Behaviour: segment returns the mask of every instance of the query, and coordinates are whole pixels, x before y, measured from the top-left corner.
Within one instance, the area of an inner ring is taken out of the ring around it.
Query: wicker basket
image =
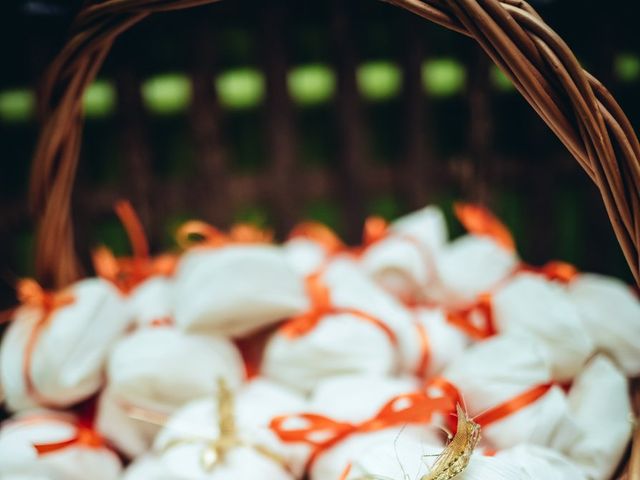
[[[548,27],[532,7],[522,0],[386,0],[391,4],[406,9],[423,18],[475,39],[500,69],[511,79],[518,90],[558,137],[598,187],[618,240],[636,281],[640,284],[640,144],[628,119],[606,88],[580,66],[572,52],[557,34]],[[45,284],[61,288],[78,278],[80,270],[75,250],[71,210],[71,199],[79,155],[83,127],[82,96],[88,85],[93,81],[118,35],[155,12],[175,10],[212,3],[217,0],[105,0],[98,2],[87,2],[73,23],[70,39],[45,76],[41,108],[43,123],[32,168],[31,199],[38,226],[36,265],[39,279]],[[636,442],[624,475],[633,480],[640,480],[640,432],[636,432]],[[285,141],[280,150],[288,148]]]

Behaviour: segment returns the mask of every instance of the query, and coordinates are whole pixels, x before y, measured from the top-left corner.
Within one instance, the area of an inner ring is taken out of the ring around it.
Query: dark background
[[[215,5],[151,17],[118,40],[100,76],[87,116],[83,157],[74,199],[79,253],[86,260],[91,246],[105,242],[121,254],[127,251],[126,237],[110,210],[116,198],[130,198],[142,216],[155,250],[172,247],[172,231],[183,218],[200,217],[223,226],[240,219],[273,226],[282,236],[294,221],[308,216],[328,223],[352,241],[356,241],[364,215],[376,212],[390,219],[428,202],[440,204],[448,214],[454,234],[461,231],[451,218],[451,203],[460,198],[489,204],[514,229],[523,258],[536,264],[555,257],[577,263],[581,268],[630,278],[595,188],[580,168],[516,92],[500,80],[474,43],[376,0],[227,0]],[[33,232],[27,205],[28,170],[39,126],[31,99],[45,68],[65,41],[68,27],[81,1],[4,1],[0,11],[0,297],[3,306],[13,303],[12,286],[18,276],[32,275]],[[640,43],[637,1],[556,0],[535,2],[542,16],[563,36],[587,68],[610,87],[635,125],[640,124]],[[290,85],[295,71],[302,94]],[[282,164],[282,148],[295,165]],[[212,157],[220,169],[207,168]],[[430,64],[424,81],[421,65]]]

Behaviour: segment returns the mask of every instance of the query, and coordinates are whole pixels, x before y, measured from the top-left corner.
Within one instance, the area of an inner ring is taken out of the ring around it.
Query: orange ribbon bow
[[[329,289],[321,281],[321,274],[313,274],[307,277],[306,283],[307,293],[311,304],[311,308],[309,312],[305,313],[291,319],[279,328],[282,333],[290,338],[297,338],[305,335],[312,331],[322,320],[326,316],[332,314],[351,314],[382,329],[393,345],[397,345],[397,339],[393,331],[383,322],[365,312],[355,309],[332,306]]]
[[[433,398],[422,392],[415,392],[397,396],[385,404],[382,408],[373,418],[358,424],[337,421],[322,415],[312,414],[303,414],[277,417],[271,421],[270,427],[282,441],[289,443],[305,443],[315,448],[307,464],[307,470],[321,454],[351,435],[359,433],[366,433],[409,424],[428,424],[435,412],[448,412],[454,408],[447,397],[441,397]],[[288,429],[286,424],[296,420],[303,420],[307,425],[302,428]]]
[[[33,279],[23,279],[18,282],[17,289],[17,296],[21,306],[39,310],[39,315],[33,327],[25,345],[22,369],[25,382],[25,388],[27,395],[37,400],[40,404],[45,405],[49,403],[36,389],[31,373],[32,361],[33,353],[41,333],[48,323],[53,313],[58,309],[66,306],[72,304],[75,300],[70,291],[66,290],[58,292],[52,292],[45,290]],[[15,318],[16,308],[11,310],[2,315],[2,321],[8,321]]]
[[[97,275],[113,283],[122,292],[126,294],[131,292],[136,287],[150,277],[156,275],[170,276],[174,272],[177,261],[177,256],[170,254],[165,254],[154,258],[150,257],[148,241],[140,220],[129,201],[120,201],[115,204],[114,209],[125,229],[131,245],[133,253],[132,257],[116,258],[111,250],[103,246],[96,249],[93,253],[93,264]]]

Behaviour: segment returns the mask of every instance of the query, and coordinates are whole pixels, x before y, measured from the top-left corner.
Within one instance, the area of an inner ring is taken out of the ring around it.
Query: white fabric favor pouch
[[[283,319],[303,311],[306,306],[303,279],[291,268],[280,247],[261,245],[230,245],[218,248],[196,248],[186,253],[180,261],[176,272],[174,297],[176,325],[185,330],[232,336],[244,336]]]
[[[119,478],[121,466],[118,456],[104,445],[100,437],[90,430],[77,424],[73,417],[49,411],[40,410],[17,416],[5,422],[0,429],[0,475],[3,480],[35,479],[48,480],[84,480],[89,477],[93,480],[115,480]]]
[[[628,444],[633,428],[633,412],[629,396],[629,382],[622,372],[605,355],[599,355],[593,358],[574,382],[569,393],[569,402],[572,414],[582,433],[579,439],[563,450],[568,457],[580,467],[590,480],[609,480],[619,464]]]
[[[437,280],[434,286],[428,293],[431,299],[450,308],[462,308],[472,305],[478,296],[491,291],[498,287],[518,266],[519,261],[515,252],[506,249],[489,237],[466,235],[445,246],[436,257]]]
[[[511,335],[501,335],[473,346],[444,370],[441,376],[458,389],[461,396],[460,401],[466,405],[470,416],[483,426],[483,436],[494,448],[504,449],[523,443],[531,443],[546,446],[552,444],[556,430],[562,428],[565,433],[564,440],[568,442],[578,436],[578,428],[569,421],[569,406],[565,395],[560,387],[551,385],[552,376],[548,354],[543,346],[525,336]]]
[[[504,333],[517,332],[536,338],[548,348],[552,365],[553,379],[559,381],[569,381],[580,371],[594,349],[594,344],[584,328],[577,309],[569,299],[564,288],[560,285],[549,281],[544,276],[528,273],[520,273],[515,276],[503,287],[497,290],[493,296],[493,317],[497,330]]]
[[[190,401],[205,396],[214,395],[217,390],[217,380],[222,377],[231,388],[236,388],[244,381],[245,373],[243,361],[237,348],[230,340],[220,337],[190,334],[173,327],[156,327],[136,330],[118,342],[111,353],[108,364],[108,386],[111,393],[121,404],[166,413],[172,412],[177,408]]]
[[[425,291],[434,280],[434,258],[444,246],[447,239],[447,228],[443,214],[438,208],[430,206],[401,218],[391,224],[385,237],[366,248],[361,257],[361,263],[364,269],[371,277],[388,291],[402,299],[413,300],[420,300],[425,298]]]
[[[99,279],[88,279],[77,282],[62,292],[53,294],[42,292],[34,281],[30,283],[30,300],[16,310],[13,320],[3,337],[0,352],[0,375],[7,404],[10,410],[16,411],[40,405],[55,407],[69,406],[87,398],[96,392],[103,383],[103,369],[109,349],[128,326],[129,320],[123,300],[118,292],[109,282]]]
[[[250,383],[233,398],[229,390],[216,397],[205,398],[188,404],[173,415],[156,439],[154,448],[163,470],[173,478],[197,479],[258,478],[278,480],[289,480],[294,478],[289,469],[300,469],[306,461],[307,449],[282,443],[268,428],[270,420],[277,415],[301,409],[304,403],[301,397],[263,380],[257,380]]]
[[[310,305],[306,313],[290,320],[274,334],[267,344],[262,363],[262,374],[297,390],[308,392],[320,381],[337,375],[352,374],[365,374],[388,375],[414,367],[418,340],[416,327],[408,310],[374,283],[350,260],[335,260],[322,274],[308,279],[308,296]],[[412,358],[403,358],[405,350]]]
[[[569,284],[568,289],[571,300],[577,307],[585,329],[600,350],[605,352],[614,359],[621,366],[628,377],[634,377],[640,375],[640,300],[627,284],[617,279],[594,274],[581,274]]]

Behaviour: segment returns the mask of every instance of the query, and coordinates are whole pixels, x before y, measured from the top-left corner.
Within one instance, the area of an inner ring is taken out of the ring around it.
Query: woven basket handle
[[[617,237],[636,280],[640,284],[640,144],[629,121],[610,93],[593,77],[581,67],[572,52],[557,34],[547,26],[531,6],[521,0],[386,0],[420,16],[475,39],[555,133],[598,187]],[[77,279],[80,271],[75,251],[71,209],[71,198],[82,136],[82,98],[85,90],[95,77],[117,36],[152,13],[212,3],[217,0],[106,0],[98,2],[87,2],[73,23],[69,41],[50,67],[45,77],[41,99],[44,120],[33,162],[30,197],[38,226],[36,268],[40,281],[59,288]]]

